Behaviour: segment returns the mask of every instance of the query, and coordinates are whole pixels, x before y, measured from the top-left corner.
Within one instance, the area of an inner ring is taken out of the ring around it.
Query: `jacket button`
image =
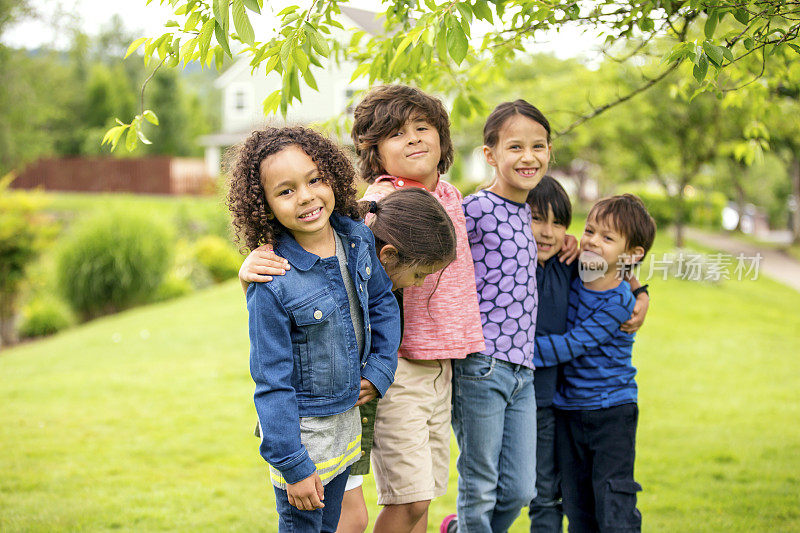
[[[364,456],[365,455],[365,451],[362,451],[361,454],[361,456]]]
[[[397,183],[398,186],[401,187],[404,185],[404,181],[402,180],[398,180]]]
[[[362,419],[362,423],[365,424],[368,422],[368,418],[367,417],[363,417]]]
[[[359,284],[359,290],[362,291],[363,291],[363,288],[362,284]]]
[[[355,248],[355,243],[351,243],[351,248]]]
[[[366,268],[366,274],[369,276],[371,272],[371,269],[368,265]]]
[[[314,315],[313,313],[314,318],[318,320],[322,318],[323,313],[319,310],[315,310]]]

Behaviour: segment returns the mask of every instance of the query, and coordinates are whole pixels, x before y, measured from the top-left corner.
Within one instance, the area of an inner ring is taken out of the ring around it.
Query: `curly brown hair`
[[[437,168],[440,173],[446,173],[453,161],[454,151],[450,133],[450,125],[448,113],[440,100],[416,88],[402,85],[386,85],[373,88],[364,97],[354,110],[354,122],[351,134],[358,159],[360,177],[369,183],[386,172],[378,151],[378,143],[395,132],[413,116],[420,115],[436,129],[439,135],[441,155]]]
[[[273,244],[277,236],[286,229],[271,213],[265,197],[260,171],[262,161],[289,146],[296,145],[306,153],[316,165],[322,178],[332,187],[335,200],[334,211],[354,219],[360,218],[356,201],[355,171],[347,157],[336,144],[316,131],[302,127],[269,128],[256,130],[242,143],[231,150],[228,155],[229,185],[227,204],[231,214],[237,240],[245,249],[252,250],[263,244]]]

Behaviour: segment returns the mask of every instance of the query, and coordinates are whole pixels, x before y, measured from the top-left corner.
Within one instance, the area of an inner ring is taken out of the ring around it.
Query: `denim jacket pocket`
[[[342,324],[341,314],[333,297],[326,291],[289,309],[296,327],[296,333],[292,336],[293,349],[299,361],[300,378],[299,382],[303,391],[313,395],[327,397],[338,396],[348,391],[350,387],[350,370]]]

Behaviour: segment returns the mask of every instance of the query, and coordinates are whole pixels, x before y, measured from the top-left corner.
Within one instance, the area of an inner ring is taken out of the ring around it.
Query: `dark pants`
[[[274,487],[276,498],[276,505],[279,516],[279,533],[335,533],[340,517],[342,501],[350,470],[349,466],[345,471],[338,475],[324,486],[324,508],[311,511],[302,511],[291,505],[288,501],[287,492]]]
[[[537,495],[531,502],[529,508],[529,515],[531,522],[530,533],[561,533],[563,529],[563,512],[561,499],[560,478],[560,472],[556,464],[555,431],[555,409],[551,406],[537,408],[537,455],[536,479]]]
[[[638,406],[634,403],[597,410],[556,410],[556,444],[558,465],[561,471],[564,510],[568,518],[570,533],[599,532],[641,532],[641,514],[636,507],[637,493],[642,488],[634,479],[635,438],[638,419]]]

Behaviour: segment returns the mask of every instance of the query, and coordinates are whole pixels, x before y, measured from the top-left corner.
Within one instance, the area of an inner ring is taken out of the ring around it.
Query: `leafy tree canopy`
[[[554,2],[550,0],[468,0],[464,1],[410,0],[387,0],[383,14],[385,32],[375,36],[356,30],[345,43],[336,38],[345,29],[340,22],[342,0],[309,0],[286,7],[277,13],[277,22],[271,35],[256,35],[250,17],[263,16],[264,0],[159,0],[174,7],[175,19],[167,21],[162,36],[137,38],[129,48],[128,55],[143,46],[145,61],[172,67],[197,61],[204,65],[219,65],[239,47],[254,68],[263,64],[267,72],[276,71],[283,79],[282,88],[264,99],[264,112],[286,112],[290,103],[300,99],[300,83],[317,89],[311,66],[346,58],[358,64],[353,78],[366,78],[371,82],[410,82],[453,97],[453,116],[466,117],[486,111],[478,89],[493,82],[543,31],[575,26],[602,37],[607,54],[623,53],[619,61],[642,61],[655,53],[662,59],[657,68],[643,76],[639,85],[629,93],[592,109],[566,128],[565,132],[663,80],[674,70],[695,81],[695,92],[737,90],[764,76],[774,55],[800,54],[800,2],[777,0],[648,0],[576,2]],[[109,130],[104,141],[116,146],[124,134],[129,149],[141,139],[143,122],[158,120],[144,108],[132,121]]]

